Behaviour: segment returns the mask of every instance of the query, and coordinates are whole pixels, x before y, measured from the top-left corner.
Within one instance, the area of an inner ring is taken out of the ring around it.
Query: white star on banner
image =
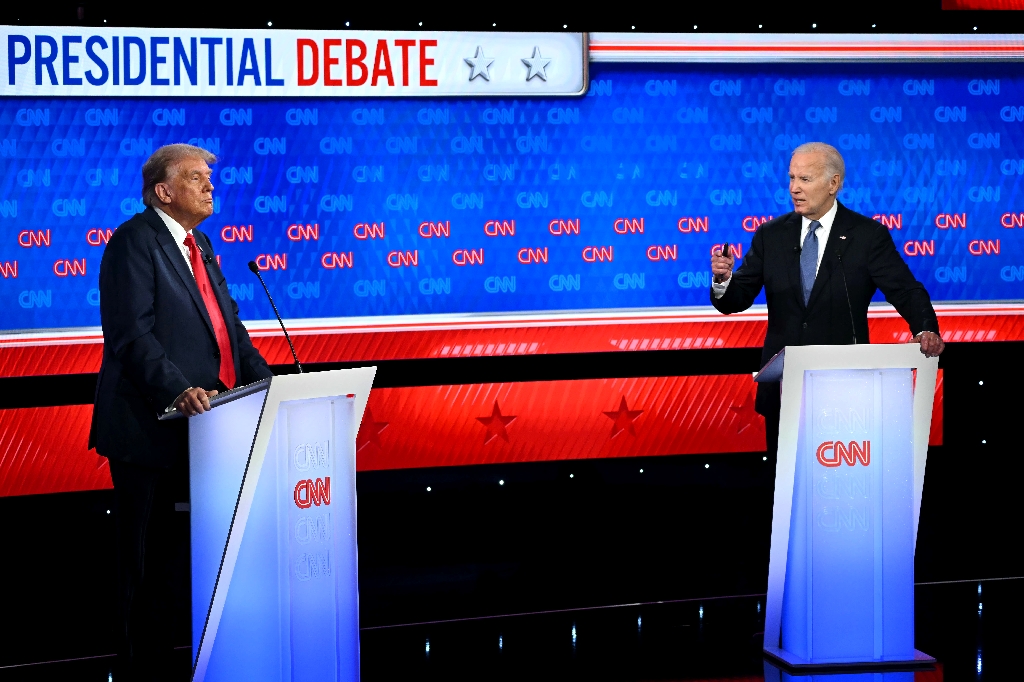
[[[479,76],[490,82],[489,68],[494,64],[494,58],[487,58],[484,54],[481,46],[477,46],[474,57],[463,59],[471,68],[471,73],[468,79],[471,81]]]
[[[540,77],[542,80],[547,81],[546,69],[551,63],[552,59],[542,57],[539,48],[535,46],[531,57],[527,58],[522,58],[522,61],[529,69],[526,79],[528,82],[535,77]]]

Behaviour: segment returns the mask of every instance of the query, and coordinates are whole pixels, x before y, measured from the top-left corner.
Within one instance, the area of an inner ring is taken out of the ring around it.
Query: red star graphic
[[[494,401],[493,410],[491,416],[487,417],[476,417],[477,420],[487,427],[484,443],[485,445],[498,436],[508,444],[509,439],[506,426],[515,420],[517,416],[503,416],[500,411],[497,401]]]
[[[742,405],[736,406],[730,406],[729,410],[733,411],[736,415],[737,429],[736,433],[739,434],[753,426],[756,419],[759,416],[754,409],[756,392],[752,391],[747,396]]]
[[[620,400],[620,405],[617,411],[606,411],[602,413],[614,421],[611,436],[613,438],[623,431],[628,431],[630,435],[636,436],[636,432],[634,426],[634,422],[643,412],[643,410],[628,410],[624,395]]]
[[[380,437],[381,432],[388,426],[389,422],[379,422],[375,421],[371,410],[367,407],[363,420],[357,435],[357,452],[372,443],[380,450],[382,447]]]

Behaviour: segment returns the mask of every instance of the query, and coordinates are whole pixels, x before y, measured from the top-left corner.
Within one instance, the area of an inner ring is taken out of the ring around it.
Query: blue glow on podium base
[[[914,649],[914,551],[926,452],[926,441],[936,361],[923,358],[918,349],[892,346],[849,346],[788,348],[784,376],[764,651],[786,667],[807,671],[846,668],[920,667],[935,661]]]
[[[359,679],[359,634],[355,478],[355,436],[373,377],[373,368],[274,378],[269,389],[218,406],[190,421],[190,449],[193,501],[193,630],[196,680],[274,682],[353,682]]]

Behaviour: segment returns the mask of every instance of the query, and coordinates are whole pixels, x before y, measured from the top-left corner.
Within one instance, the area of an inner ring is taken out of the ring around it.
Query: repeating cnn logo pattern
[[[183,140],[216,153],[214,214],[200,228],[209,236],[244,320],[273,317],[245,264],[256,261],[286,317],[305,318],[691,306],[707,306],[708,254],[725,243],[742,260],[758,228],[791,210],[786,176],[789,152],[804,141],[824,140],[842,149],[848,175],[839,199],[887,228],[911,269],[937,300],[1015,300],[1024,277],[1024,154],[1024,80],[1011,65],[983,65],[973,74],[947,64],[918,65],[912,73],[895,64],[869,67],[850,65],[828,75],[794,65],[781,70],[650,70],[594,65],[588,96],[578,99],[401,99],[293,100],[229,99],[3,99],[0,112],[0,329],[58,328],[99,325],[98,265],[119,224],[144,208],[136,185],[142,163],[158,146]],[[307,44],[303,72],[311,79],[328,46],[319,43],[319,63]]]

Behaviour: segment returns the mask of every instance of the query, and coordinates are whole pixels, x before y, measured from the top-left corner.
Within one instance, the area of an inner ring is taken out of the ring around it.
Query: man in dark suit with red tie
[[[867,309],[876,290],[880,290],[906,321],[925,356],[939,356],[944,346],[929,295],[900,256],[886,226],[845,208],[836,198],[845,178],[845,163],[836,148],[817,141],[798,146],[791,155],[789,188],[795,211],[760,225],[740,268],[733,273],[734,257],[717,250],[710,259],[714,278],[710,292],[712,304],[724,314],[746,311],[764,287],[768,311],[768,325],[760,366],[786,346],[869,343]],[[778,383],[759,383],[754,408],[766,418],[767,450],[774,456],[778,445],[780,395]]]
[[[220,391],[272,376],[268,365],[252,345],[207,237],[195,228],[213,213],[211,165],[217,158],[207,151],[190,145],[174,144],[157,149],[142,168],[144,211],[119,226],[105,247],[99,279],[104,350],[96,391],[90,445],[108,459],[117,503],[119,579],[123,624],[120,634],[123,654],[134,679],[162,679],[169,674],[172,649],[170,594],[173,586],[171,566],[182,561],[172,552],[175,504],[188,500],[188,461],[187,421],[159,421],[157,416],[173,407],[190,416],[210,410],[209,399]]]

